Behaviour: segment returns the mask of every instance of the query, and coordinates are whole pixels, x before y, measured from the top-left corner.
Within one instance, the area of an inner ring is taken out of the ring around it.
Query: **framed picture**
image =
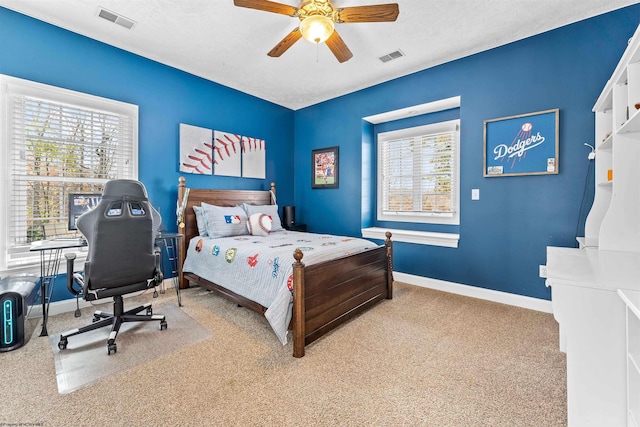
[[[483,173],[484,177],[493,177],[527,175],[558,174],[559,138],[558,128],[559,118],[559,108],[538,112],[488,120],[484,120],[484,152]]]
[[[312,171],[312,188],[316,189],[325,188],[338,188],[339,182],[339,147],[336,146],[322,149],[312,150],[312,163],[311,167]]]

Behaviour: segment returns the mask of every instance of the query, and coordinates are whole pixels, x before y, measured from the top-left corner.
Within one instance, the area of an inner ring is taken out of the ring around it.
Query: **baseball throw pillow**
[[[256,236],[264,236],[268,235],[271,231],[272,227],[272,220],[268,215],[260,213],[255,213],[250,216],[247,225],[249,234]]]

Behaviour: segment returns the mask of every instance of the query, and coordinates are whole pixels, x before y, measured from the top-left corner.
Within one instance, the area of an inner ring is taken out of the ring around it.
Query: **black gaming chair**
[[[123,295],[153,288],[161,284],[163,276],[160,266],[160,253],[155,247],[155,235],[161,223],[159,213],[148,203],[146,190],[142,183],[132,180],[111,180],[105,186],[102,199],[95,208],[79,217],[77,221],[77,227],[87,240],[88,252],[84,267],[84,275],[72,274],[75,254],[67,254],[68,289],[78,297],[81,292],[85,301],[92,301],[113,296],[114,302],[114,313],[95,312],[92,324],[78,329],[74,329],[61,334],[58,346],[61,351],[67,348],[68,337],[111,325],[112,329],[107,342],[109,355],[117,351],[115,340],[122,323],[136,321],[159,321],[161,330],[166,329],[167,325],[164,315],[153,315],[150,303],[125,311],[123,305]],[[75,289],[74,282],[81,286],[80,290]],[[145,310],[147,314],[137,314]]]

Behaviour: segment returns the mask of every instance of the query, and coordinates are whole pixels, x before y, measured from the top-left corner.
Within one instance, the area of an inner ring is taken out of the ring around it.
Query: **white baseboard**
[[[547,313],[552,313],[552,305],[550,301],[482,288],[418,276],[399,272],[394,272],[394,279],[401,282],[423,287],[461,295],[505,304]],[[75,311],[76,307],[75,298],[51,303],[49,309],[50,316],[67,312]],[[29,314],[29,318],[36,318],[42,316],[42,304],[32,306]],[[79,304],[81,309],[93,305],[111,302],[110,298],[90,303],[80,299]],[[166,292],[173,289],[173,281],[167,278],[164,283]]]
[[[49,316],[55,315],[68,312],[72,312],[76,310],[76,302],[75,298],[49,303]],[[80,309],[100,304],[109,303],[113,301],[111,298],[107,298],[90,302],[86,302],[81,297],[79,300],[79,305]],[[30,306],[29,310],[29,318],[37,318],[42,317],[42,303]],[[173,291],[174,287],[172,277],[163,281],[165,292]],[[138,295],[147,291],[136,292],[136,293],[123,296],[126,298]]]
[[[394,272],[394,280],[418,286],[456,294],[500,303],[533,310],[548,313],[553,313],[551,301],[493,290],[434,279],[398,272]]]

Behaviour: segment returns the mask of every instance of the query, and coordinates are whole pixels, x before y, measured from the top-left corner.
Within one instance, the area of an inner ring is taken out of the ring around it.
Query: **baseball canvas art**
[[[212,138],[213,130],[194,126],[181,123],[179,128],[180,148],[180,160],[179,171],[194,174],[204,174],[211,175],[213,166],[212,157],[212,146],[213,148]]]
[[[242,139],[242,176],[248,178],[257,178],[264,179],[266,176],[265,172],[266,156],[266,140],[243,136]]]
[[[242,137],[239,135],[215,130],[214,133],[214,175],[232,176],[241,177],[241,143]]]
[[[180,136],[180,158],[179,171],[188,173],[266,179],[266,140],[215,130],[208,129],[181,123],[179,132]]]

